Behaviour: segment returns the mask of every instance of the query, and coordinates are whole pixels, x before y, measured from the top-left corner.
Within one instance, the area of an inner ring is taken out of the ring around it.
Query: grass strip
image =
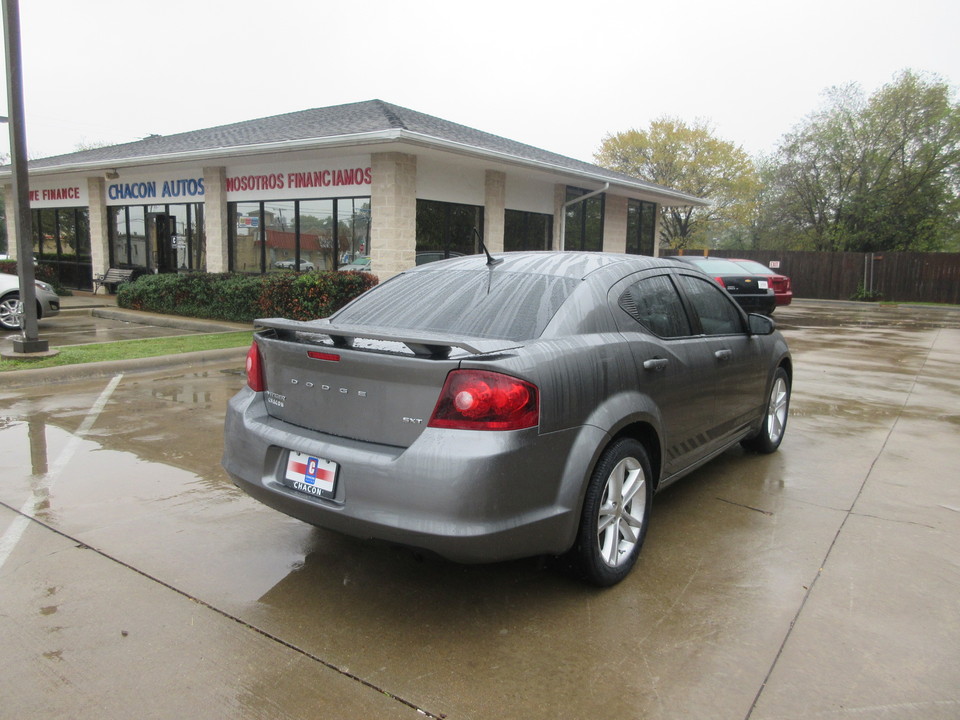
[[[252,331],[237,331],[231,332],[121,341],[57,347],[59,354],[49,358],[22,360],[24,359],[0,360],[0,372],[8,371],[56,367],[88,363],[165,356],[200,351],[242,347],[249,346],[252,340]]]

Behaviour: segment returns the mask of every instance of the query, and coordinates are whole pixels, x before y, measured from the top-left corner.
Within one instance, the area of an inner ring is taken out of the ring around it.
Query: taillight
[[[533,427],[539,423],[539,400],[537,387],[530,383],[504,374],[479,370],[455,370],[448,375],[439,399],[428,425],[435,428],[486,430],[514,430]]]
[[[266,383],[263,374],[262,359],[256,342],[254,342],[248,352],[246,360],[246,367],[247,383],[250,388],[256,392],[262,392],[266,390]]]

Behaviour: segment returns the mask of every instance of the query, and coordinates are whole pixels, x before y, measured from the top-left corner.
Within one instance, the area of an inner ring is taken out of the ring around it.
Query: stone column
[[[506,186],[506,173],[499,171],[487,170],[485,180],[484,230],[483,237],[486,248],[491,253],[504,251],[505,206]]]
[[[109,237],[109,215],[106,203],[106,195],[105,191],[106,183],[104,177],[87,177],[87,185],[89,205],[89,227],[91,248],[92,272],[94,277],[106,273],[110,266]]]
[[[565,214],[566,190],[567,186],[564,184],[555,184],[553,236],[552,250],[564,250]]]
[[[603,242],[602,247],[604,252],[619,253],[626,253],[626,243],[628,212],[628,201],[626,197],[614,195],[607,193],[605,197],[604,210]]]
[[[207,272],[213,273],[229,271],[228,218],[228,212],[226,194],[226,167],[207,167],[203,169],[204,191],[204,227],[207,256]]]
[[[371,247],[367,249],[371,257],[371,270],[382,281],[414,266],[416,261],[416,194],[417,160],[416,156],[399,153],[374,153],[371,158],[372,174],[371,197]]]
[[[7,229],[7,247],[6,254],[12,259],[18,258],[18,235],[15,217],[15,205],[16,199],[13,195],[13,189],[11,183],[5,183],[3,187],[6,223]]]
[[[654,217],[655,219],[653,241],[653,256],[658,257],[661,255],[660,250],[660,238],[661,206],[658,202],[655,207]]]

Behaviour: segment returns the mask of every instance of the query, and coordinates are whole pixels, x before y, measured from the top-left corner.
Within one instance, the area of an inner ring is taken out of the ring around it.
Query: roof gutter
[[[70,163],[29,169],[31,177],[73,172],[99,172],[117,168],[203,161],[221,158],[279,153],[303,150],[386,144],[397,142],[442,149],[464,155],[489,158],[517,166],[580,178],[605,184],[603,192],[611,186],[611,179],[600,174],[568,167],[552,162],[532,159],[401,129],[390,129],[321,138],[311,138],[179,152]],[[665,187],[625,178],[623,182],[614,182],[623,188],[654,197],[664,205],[708,205],[708,201]],[[9,175],[9,169],[0,170],[0,179]]]
[[[334,148],[338,147],[395,142],[399,140],[400,131],[392,130],[334,136],[330,138],[315,138],[279,141],[272,143],[210,148],[202,150],[168,153],[156,155],[132,156],[124,158],[67,163],[47,167],[31,168],[30,174],[40,176],[73,172],[102,171],[108,169],[148,165],[157,165],[195,161],[202,161],[207,159],[237,156],[257,155],[311,149]],[[0,178],[9,175],[9,169],[0,170]]]

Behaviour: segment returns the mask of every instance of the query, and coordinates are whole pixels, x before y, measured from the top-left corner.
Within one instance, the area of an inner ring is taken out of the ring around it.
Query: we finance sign
[[[88,194],[86,180],[82,179],[73,182],[69,182],[35,185],[31,183],[29,194],[29,200],[32,208],[55,208],[84,207],[88,205]]]

